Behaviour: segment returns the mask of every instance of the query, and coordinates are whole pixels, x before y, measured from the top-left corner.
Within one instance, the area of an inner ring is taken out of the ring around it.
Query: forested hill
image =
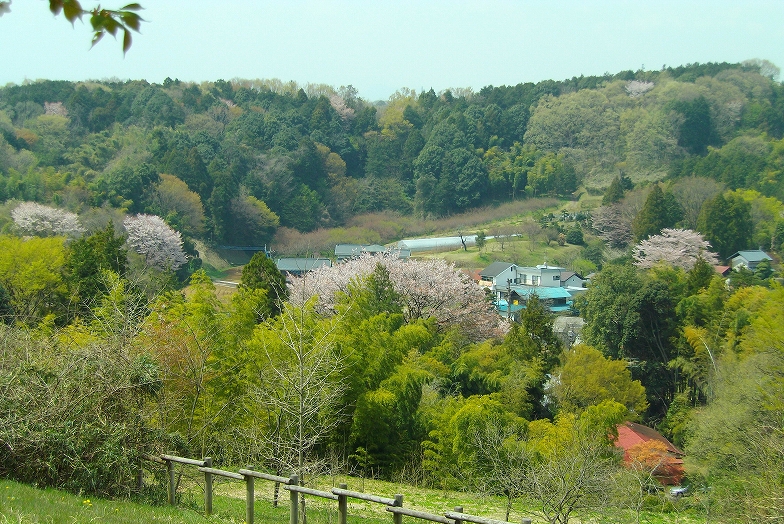
[[[280,81],[219,81],[197,85],[168,79],[161,85],[140,81],[42,81],[0,88],[0,198],[54,204],[79,213],[98,208],[158,214],[187,236],[221,244],[260,245],[270,241],[280,226],[301,231],[340,225],[356,214],[387,209],[422,216],[443,216],[502,201],[548,195],[570,195],[580,186],[599,192],[621,173],[636,182],[695,174],[716,178],[731,188],[750,188],[784,200],[784,142],[784,87],[774,80],[779,70],[764,60],[740,64],[697,64],[657,71],[627,71],[612,75],[484,88],[479,91],[399,91],[386,102],[372,104],[360,98],[352,87],[307,86],[307,90]]]

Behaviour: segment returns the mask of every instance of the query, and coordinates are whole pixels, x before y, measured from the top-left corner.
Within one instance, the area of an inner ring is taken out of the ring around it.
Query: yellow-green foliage
[[[594,348],[580,344],[566,351],[562,357],[563,362],[557,374],[558,379],[552,388],[561,410],[568,412],[579,413],[591,405],[597,405],[606,400],[612,400],[625,406],[632,418],[639,418],[648,407],[644,388],[639,380],[632,380],[626,361],[607,358]]]
[[[46,238],[34,237],[27,239],[4,235],[0,239],[0,283],[8,290],[17,319],[26,322],[34,322],[48,314],[57,312],[59,303],[64,299],[66,287],[62,277],[62,269],[66,256],[66,251],[63,237],[50,237]]]

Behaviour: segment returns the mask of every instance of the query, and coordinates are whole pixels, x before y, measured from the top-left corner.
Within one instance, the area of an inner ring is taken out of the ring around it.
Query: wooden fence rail
[[[402,524],[404,515],[421,520],[446,524],[462,524],[466,523],[485,524],[508,524],[507,521],[496,520],[464,513],[462,507],[456,507],[454,511],[448,511],[442,514],[435,514],[403,507],[403,495],[397,494],[392,498],[348,490],[346,484],[340,484],[338,488],[333,488],[329,491],[318,490],[299,485],[299,478],[295,475],[284,477],[260,472],[247,468],[235,472],[213,468],[210,456],[200,460],[163,454],[159,456],[144,455],[142,459],[166,466],[168,474],[168,500],[173,506],[176,502],[176,489],[175,464],[197,467],[199,472],[205,474],[205,513],[209,516],[212,512],[213,484],[213,476],[246,482],[246,524],[253,524],[255,511],[255,478],[283,484],[283,488],[290,491],[290,524],[298,524],[299,516],[299,494],[322,498],[338,502],[338,524],[346,524],[348,516],[348,498],[376,503],[386,506],[386,510],[392,514],[394,524]],[[522,524],[531,524],[531,518],[522,518]],[[140,472],[138,479],[139,487],[142,487],[143,478]]]

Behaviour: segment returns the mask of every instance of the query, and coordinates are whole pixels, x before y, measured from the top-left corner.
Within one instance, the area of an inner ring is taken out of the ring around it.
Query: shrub
[[[36,337],[18,328],[0,324],[0,476],[40,485],[107,495],[130,494],[140,454],[155,451],[159,434],[145,426],[141,412],[144,398],[154,392],[156,385],[145,378],[157,379],[150,359],[133,359],[117,351],[96,344],[73,348],[66,347],[54,337]]]

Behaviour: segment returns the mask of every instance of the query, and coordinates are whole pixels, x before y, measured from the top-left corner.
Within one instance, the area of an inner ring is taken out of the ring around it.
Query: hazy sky
[[[38,79],[88,80],[115,77],[160,83],[167,77],[190,81],[273,78],[305,84],[353,85],[363,99],[384,100],[401,87],[416,89],[496,86],[644,68],[651,69],[697,62],[735,62],[762,57],[784,68],[784,0],[551,0],[547,1],[513,0],[202,0],[137,0],[144,6],[142,34],[134,34],[134,45],[123,59],[120,43],[108,37],[89,51],[91,36],[88,19],[72,28],[63,17],[53,18],[45,0],[13,0],[11,11],[0,18],[0,85]],[[132,0],[102,0],[103,8],[119,7]],[[93,7],[98,1],[81,0],[84,7]]]

